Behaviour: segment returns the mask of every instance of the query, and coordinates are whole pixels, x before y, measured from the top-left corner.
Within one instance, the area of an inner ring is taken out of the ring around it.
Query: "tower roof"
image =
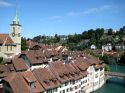
[[[13,24],[19,24],[18,11],[18,5],[16,5],[16,9],[15,16],[13,20]]]
[[[19,20],[17,12],[17,11],[16,9],[16,14],[13,20],[14,24],[19,24]]]
[[[13,20],[13,21],[17,23],[19,22],[19,19],[17,13],[16,14]]]

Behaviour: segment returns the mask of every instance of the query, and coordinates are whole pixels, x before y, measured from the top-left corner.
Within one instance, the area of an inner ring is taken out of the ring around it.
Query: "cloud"
[[[110,5],[104,5],[100,7],[91,8],[87,10],[79,12],[71,12],[67,13],[67,16],[76,16],[88,14],[95,13],[99,13],[105,10],[111,9],[113,7]]]
[[[0,0],[0,7],[10,7],[14,5],[10,3],[2,0]]]
[[[87,10],[82,13],[84,14],[89,14],[94,13],[98,13],[111,8],[113,6],[109,5],[105,5],[100,7],[94,8],[92,8]]]
[[[52,16],[48,19],[58,22],[62,22],[62,20],[63,16]]]
[[[77,16],[82,14],[82,12],[70,12],[66,14],[69,16]]]
[[[53,20],[57,19],[61,19],[63,17],[59,16],[52,16],[49,18]]]

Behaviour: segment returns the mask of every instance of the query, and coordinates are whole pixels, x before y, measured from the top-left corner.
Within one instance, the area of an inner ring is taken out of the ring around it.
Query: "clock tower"
[[[20,26],[18,15],[16,10],[16,14],[13,20],[12,24],[10,24],[10,28],[11,32],[10,33],[10,37],[11,37],[13,41],[16,46],[15,53],[16,51],[16,55],[17,54],[21,53],[21,24]]]

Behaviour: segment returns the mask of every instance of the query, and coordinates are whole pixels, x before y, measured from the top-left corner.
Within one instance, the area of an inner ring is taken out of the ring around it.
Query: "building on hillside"
[[[8,34],[0,34],[0,57],[3,57],[5,59],[10,59],[16,55],[19,55],[17,54],[21,53],[21,25],[20,25],[17,13],[16,14],[12,23],[11,25],[10,23],[10,33]]]
[[[90,47],[90,49],[94,49],[93,50],[97,48],[96,45],[92,44]]]
[[[121,51],[125,51],[125,44],[116,44],[115,46],[115,50]]]
[[[102,45],[102,50],[109,51],[113,50],[112,49],[112,45],[113,44],[109,43],[105,45]]]

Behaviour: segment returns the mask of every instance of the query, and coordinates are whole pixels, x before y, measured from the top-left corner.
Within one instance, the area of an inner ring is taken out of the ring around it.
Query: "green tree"
[[[106,71],[110,71],[110,69],[108,65],[106,63],[104,69]]]
[[[121,63],[125,64],[125,52],[120,58],[119,63]]]
[[[110,29],[108,29],[108,35],[113,35],[113,31],[110,27]]]
[[[21,40],[21,50],[23,51],[27,49],[28,47],[26,43],[27,39],[26,41],[26,38],[22,37]]]
[[[0,64],[3,64],[3,57],[0,57]]]

